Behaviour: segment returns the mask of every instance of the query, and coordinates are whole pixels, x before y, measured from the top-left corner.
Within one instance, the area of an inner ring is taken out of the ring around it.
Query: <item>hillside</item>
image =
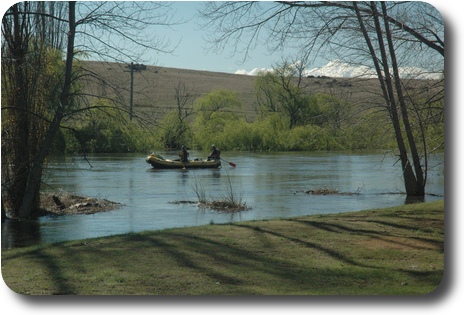
[[[197,98],[207,94],[216,89],[226,89],[238,92],[243,106],[243,113],[252,120],[255,115],[253,108],[255,102],[254,91],[254,77],[248,76],[223,73],[161,67],[147,66],[145,71],[134,72],[134,90],[133,101],[135,113],[153,121],[159,120],[169,111],[176,109],[175,88],[179,83],[184,84],[191,93],[191,104]],[[125,64],[96,62],[86,62],[87,68],[99,75],[119,93],[118,98],[124,104],[130,105],[130,73]],[[87,87],[89,93],[101,96],[115,97],[115,92],[98,84],[93,83]]]
[[[254,108],[256,101],[254,86],[255,77],[251,76],[225,73],[192,70],[152,66],[147,66],[145,70],[140,72],[134,72],[134,90],[133,101],[135,114],[143,117],[151,123],[156,123],[169,111],[176,109],[175,88],[179,83],[185,85],[191,94],[189,107],[196,98],[207,94],[216,89],[225,89],[238,92],[239,98],[243,105],[242,110],[248,121],[252,121],[257,116]],[[341,99],[347,101],[360,109],[383,103],[379,86],[377,79],[336,78],[322,77],[308,77],[304,79],[304,84],[308,92],[325,92],[335,95]],[[86,92],[99,97],[115,97],[123,104],[130,105],[130,72],[125,64],[90,61],[85,61],[84,66],[114,89],[107,87],[94,79],[86,85]],[[407,86],[406,91],[412,95],[426,92],[431,94],[432,86],[437,82],[424,80],[410,80],[402,82]]]

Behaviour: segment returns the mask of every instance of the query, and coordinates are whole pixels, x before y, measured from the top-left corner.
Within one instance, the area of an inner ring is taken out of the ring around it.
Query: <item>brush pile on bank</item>
[[[120,203],[110,201],[106,199],[80,196],[73,194],[63,192],[57,193],[59,194],[47,193],[41,194],[41,203],[42,211],[41,215],[58,215],[81,214],[91,214],[101,212],[110,211],[118,208],[123,205]]]

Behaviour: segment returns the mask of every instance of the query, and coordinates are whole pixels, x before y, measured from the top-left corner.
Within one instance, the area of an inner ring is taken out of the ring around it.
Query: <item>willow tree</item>
[[[420,120],[416,125],[423,126],[428,122],[421,118],[428,115],[417,115],[417,108],[432,108],[426,104],[443,102],[444,70],[444,24],[438,11],[427,3],[419,2],[373,2],[297,1],[293,2],[208,2],[200,12],[205,21],[202,26],[211,30],[210,50],[220,53],[232,46],[232,54],[241,53],[246,60],[250,51],[259,45],[265,45],[271,53],[287,47],[300,49],[300,54],[316,59],[319,55],[331,56],[355,66],[364,66],[375,69],[384,102],[383,107],[393,127],[398,147],[406,193],[411,196],[423,196],[425,192],[428,148],[424,140],[423,128],[417,132],[410,117],[413,113]],[[422,97],[422,104],[414,103],[407,97],[406,78],[425,78],[424,73],[411,72],[406,74],[399,71],[406,69],[424,69],[442,75],[432,97]],[[438,109],[432,116],[442,116],[443,107],[437,105]]]
[[[153,35],[152,31],[144,34],[143,30],[156,25],[169,25],[171,16],[168,5],[162,3],[96,2],[26,2],[15,3],[5,13],[2,20],[2,109],[2,218],[7,210],[11,218],[31,218],[39,208],[42,174],[50,148],[56,136],[71,118],[82,112],[98,107],[88,101],[93,95],[85,95],[78,87],[85,82],[103,83],[91,70],[82,68],[76,61],[79,56],[93,57],[97,59],[121,61],[129,59],[135,61],[148,50],[154,50],[158,52],[171,52],[168,42]],[[118,102],[114,101],[112,106],[118,107]],[[97,108],[104,111],[104,107]],[[119,110],[126,110],[123,106]]]
[[[71,74],[69,68],[65,70],[61,51],[67,49],[63,45],[68,41],[73,44],[74,32],[69,29],[68,39],[63,38],[63,33],[58,31],[69,23],[65,11],[72,15],[74,6],[69,7],[64,3],[23,2],[13,5],[5,14],[2,20],[2,180],[2,210],[6,208],[14,211],[15,216],[30,215],[26,208],[38,208],[39,200],[38,190],[40,186],[42,166],[50,139],[61,119],[63,104],[68,104]]]

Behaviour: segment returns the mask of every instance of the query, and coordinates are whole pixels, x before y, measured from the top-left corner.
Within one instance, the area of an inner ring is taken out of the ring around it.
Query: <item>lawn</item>
[[[440,283],[444,270],[444,201],[421,203],[390,208],[329,215],[318,215],[261,221],[249,221],[236,223],[152,231],[14,249],[2,250],[2,275],[6,284],[17,293],[31,295],[275,295],[420,295],[432,292]]]

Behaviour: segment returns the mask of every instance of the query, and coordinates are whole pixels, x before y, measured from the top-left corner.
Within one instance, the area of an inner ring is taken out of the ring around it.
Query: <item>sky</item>
[[[247,60],[243,61],[244,54],[230,55],[230,51],[225,51],[221,54],[217,54],[211,51],[207,51],[208,43],[204,40],[207,36],[207,31],[200,28],[198,22],[197,12],[202,6],[202,1],[172,1],[172,5],[176,12],[175,18],[189,21],[184,24],[173,26],[171,30],[164,28],[160,34],[167,36],[174,42],[179,43],[173,54],[167,54],[157,55],[157,65],[168,67],[210,71],[254,75],[261,71],[269,70],[284,58],[290,55],[295,55],[297,52],[287,48],[282,52],[280,51],[273,54],[269,53],[264,46],[258,46],[252,50]],[[312,70],[312,74],[321,75],[330,73],[339,75],[343,75],[343,71],[338,63],[338,69],[331,67],[330,61],[319,59],[312,64],[313,68],[307,70]],[[352,71],[345,69],[344,74],[352,73]]]
[[[204,38],[208,36],[206,30],[202,30],[196,22],[198,21],[197,10],[202,7],[202,2],[194,1],[173,1],[172,5],[176,11],[176,19],[180,19],[189,20],[185,24],[173,26],[171,30],[167,29],[163,29],[164,35],[168,36],[175,42],[180,39],[180,41],[173,54],[163,55],[158,56],[158,62],[160,66],[219,72],[235,73],[236,71],[251,72],[255,69],[270,69],[275,63],[280,61],[282,57],[282,53],[270,55],[264,47],[258,47],[252,51],[251,57],[242,64],[243,55],[239,54],[232,56],[226,51],[220,55],[206,51],[208,45]]]
[[[268,71],[287,58],[296,56],[297,52],[288,48],[270,55],[264,46],[258,46],[252,50],[247,60],[243,61],[244,54],[230,55],[230,51],[225,51],[221,54],[217,54],[211,51],[207,51],[208,44],[205,40],[208,36],[207,30],[201,29],[198,23],[198,10],[202,8],[204,1],[170,1],[175,14],[172,20],[177,21],[182,20],[187,22],[169,27],[157,26],[152,28],[148,34],[155,34],[161,38],[168,39],[175,48],[173,53],[147,53],[141,61],[136,61],[147,65],[218,72],[222,72],[249,75],[255,75],[260,71]],[[366,72],[371,73],[373,78],[376,74],[370,69],[351,66],[327,55],[314,59],[306,70],[305,75],[337,77],[354,77]],[[432,0],[433,3],[439,0]],[[4,6],[5,2],[1,1]]]
[[[243,54],[230,55],[230,51],[225,51],[221,54],[216,54],[213,52],[204,50],[208,45],[204,38],[207,37],[207,32],[201,29],[197,23],[198,17],[196,17],[197,11],[202,6],[202,2],[192,1],[172,1],[173,9],[176,10],[176,19],[183,19],[189,21],[184,24],[174,26],[170,29],[165,28],[161,30],[160,34],[168,37],[174,42],[179,43],[173,54],[161,54],[156,56],[156,62],[158,66],[188,69],[231,73],[251,75],[255,75],[260,71],[266,71],[282,61],[282,59],[292,54],[296,56],[296,51],[287,49],[283,52],[278,52],[270,55],[264,46],[259,46],[251,51],[250,58],[243,62]],[[365,68],[356,67],[343,63],[336,59],[330,59],[319,57],[310,64],[306,71],[306,75],[337,77],[353,77],[365,72]],[[428,76],[424,75],[423,78],[438,78],[439,75]],[[375,78],[375,72],[367,69],[371,76]]]

